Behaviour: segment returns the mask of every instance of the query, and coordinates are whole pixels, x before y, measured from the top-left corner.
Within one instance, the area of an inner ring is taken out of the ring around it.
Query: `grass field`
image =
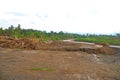
[[[107,43],[115,45],[120,45],[120,38],[116,38],[104,37],[92,37],[88,38],[87,37],[83,38],[77,38],[74,40],[79,41],[92,42],[103,43]]]

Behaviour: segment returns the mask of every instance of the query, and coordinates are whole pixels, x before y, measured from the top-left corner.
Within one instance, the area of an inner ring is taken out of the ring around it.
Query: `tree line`
[[[5,29],[1,28],[0,29],[0,36],[17,37],[15,38],[39,38],[43,40],[43,41],[46,40],[55,40],[68,39],[83,38],[120,38],[120,33],[118,33],[114,35],[104,35],[98,34],[100,35],[92,34],[80,34],[68,33],[62,32],[64,31],[56,32],[53,31],[49,32],[44,31],[29,29],[22,29],[20,24],[19,23],[17,27],[16,25],[16,27],[12,25],[9,27]]]
[[[1,28],[0,29],[0,36],[17,37],[15,38],[39,38],[45,40],[59,40],[63,39],[76,38],[80,36],[79,34],[67,33],[62,32],[64,31],[56,32],[53,31],[49,32],[43,31],[31,29],[22,29],[20,24],[19,23],[17,27],[16,25],[16,27],[12,25],[9,27],[5,29]]]

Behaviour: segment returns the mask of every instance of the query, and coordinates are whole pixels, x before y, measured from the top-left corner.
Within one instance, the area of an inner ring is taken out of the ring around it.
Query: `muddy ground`
[[[23,49],[23,46],[21,49],[17,48],[13,48],[8,47],[0,48],[0,80],[120,80],[120,49],[114,49],[107,47],[102,47],[99,48],[93,45],[80,44],[76,43],[78,44],[63,42],[51,42],[44,45],[38,47],[38,44],[36,49],[35,47],[34,50],[28,48]]]

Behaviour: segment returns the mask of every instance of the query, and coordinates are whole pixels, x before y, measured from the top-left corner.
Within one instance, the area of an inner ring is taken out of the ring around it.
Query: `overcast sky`
[[[21,24],[21,27],[24,28],[29,28],[41,30],[52,31],[61,31],[79,33],[94,33],[109,34],[113,33],[120,32],[120,0],[0,0],[0,27],[6,28],[10,26],[10,25],[14,25],[17,26],[17,24]]]

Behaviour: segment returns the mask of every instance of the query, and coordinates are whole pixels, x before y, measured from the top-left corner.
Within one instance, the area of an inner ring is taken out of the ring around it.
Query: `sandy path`
[[[80,42],[72,40],[62,40],[65,42],[69,42],[76,43],[80,43],[85,44],[94,45],[94,43],[86,42]],[[110,47],[115,48],[120,48],[120,46],[114,45],[110,45]]]

